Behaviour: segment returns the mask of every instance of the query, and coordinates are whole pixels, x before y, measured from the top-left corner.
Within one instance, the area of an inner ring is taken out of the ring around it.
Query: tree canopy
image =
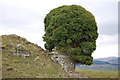
[[[60,51],[70,56],[75,62],[79,62],[79,63],[88,65],[92,64],[93,58],[92,56],[91,56],[93,52],[96,48],[96,40],[98,36],[97,29],[97,25],[94,16],[88,11],[82,7],[78,5],[72,5],[68,6],[64,5],[65,6],[61,6],[50,11],[46,16],[44,20],[45,28],[45,33],[43,37],[44,41],[46,42],[45,44],[45,48],[50,51],[55,48]]]

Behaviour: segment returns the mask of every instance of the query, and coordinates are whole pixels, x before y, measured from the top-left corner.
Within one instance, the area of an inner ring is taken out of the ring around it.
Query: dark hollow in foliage
[[[45,27],[45,33],[43,37],[43,38],[46,43],[45,44],[45,48],[50,51],[55,48],[60,51],[71,56],[71,57],[75,62],[79,62],[79,63],[88,65],[92,64],[93,58],[92,56],[91,56],[93,52],[96,48],[96,40],[98,36],[97,29],[97,27],[96,22],[94,17],[90,12],[86,10],[82,7],[78,5],[72,5],[68,6],[62,6],[54,9],[49,12],[46,16],[44,21]]]

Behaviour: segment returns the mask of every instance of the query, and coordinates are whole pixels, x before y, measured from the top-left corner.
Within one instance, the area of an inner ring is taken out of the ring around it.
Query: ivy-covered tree
[[[46,16],[44,21],[45,27],[45,33],[43,37],[44,41],[46,42],[45,44],[45,48],[50,51],[55,48],[60,51],[72,57],[70,58],[72,59],[76,62],[80,62],[79,63],[88,65],[92,64],[93,58],[92,56],[91,56],[93,52],[96,48],[96,40],[98,36],[97,29],[97,27],[96,22],[94,17],[90,12],[86,10],[82,7],[78,5],[72,5],[68,6],[62,6],[54,9],[49,12]]]

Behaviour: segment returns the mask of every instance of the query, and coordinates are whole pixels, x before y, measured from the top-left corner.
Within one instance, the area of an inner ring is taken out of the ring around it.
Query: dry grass
[[[95,70],[91,69],[93,70],[89,69],[83,69],[77,68],[76,71],[78,72],[83,76],[89,78],[118,78],[118,71],[116,70]]]

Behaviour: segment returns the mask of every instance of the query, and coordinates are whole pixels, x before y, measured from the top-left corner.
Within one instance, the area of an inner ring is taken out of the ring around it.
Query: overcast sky
[[[6,34],[16,34],[27,39],[29,41],[37,44],[43,48],[44,48],[44,43],[42,37],[44,34],[44,22],[43,22],[46,15],[47,13],[48,15],[49,11],[59,6],[66,5],[71,5],[73,4],[80,5],[92,13],[95,17],[97,23],[99,36],[97,40],[97,48],[95,52],[94,50],[93,56],[94,58],[98,58],[114,56],[118,56],[118,0],[42,0],[44,1],[38,0],[0,0],[0,33],[1,35]]]

